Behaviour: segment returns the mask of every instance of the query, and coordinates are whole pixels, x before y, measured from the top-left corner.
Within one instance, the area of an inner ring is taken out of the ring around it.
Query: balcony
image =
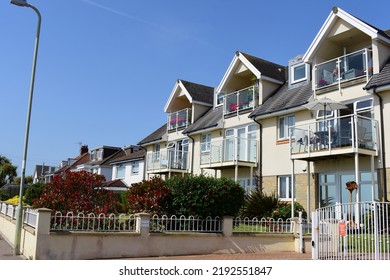
[[[161,173],[173,171],[178,171],[182,172],[183,170],[187,170],[189,165],[188,162],[188,151],[179,151],[171,149],[169,150],[163,150],[158,152],[148,153],[147,156],[147,164],[146,169],[148,172]]]
[[[168,115],[168,130],[170,131],[179,129],[184,128],[191,124],[192,113],[192,109],[187,108],[179,111],[177,111]]]
[[[214,141],[206,143],[201,143],[201,150],[200,161],[201,167],[216,168],[224,166],[233,166],[237,165],[244,166],[251,166],[255,167],[257,163],[257,159],[258,141],[256,140],[241,138],[231,137],[218,141]]]
[[[339,86],[342,82],[365,77],[367,82],[372,75],[373,70],[372,63],[372,51],[368,49],[364,49],[359,51],[343,56],[334,59],[317,65],[315,67],[315,88],[320,89],[328,87],[339,84]]]
[[[224,115],[226,115],[240,112],[241,111],[248,109],[253,109],[254,105],[255,95],[255,88],[256,87],[252,86],[232,93],[230,93],[224,96]]]
[[[362,116],[354,115],[350,115],[336,118],[329,118],[303,125],[298,125],[291,128],[290,135],[296,135],[290,137],[290,155],[292,159],[318,159],[329,156],[351,156],[356,153],[367,155],[377,155],[377,121]]]

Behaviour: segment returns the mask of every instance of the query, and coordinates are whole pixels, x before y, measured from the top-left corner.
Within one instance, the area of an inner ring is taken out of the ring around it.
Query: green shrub
[[[24,201],[29,205],[32,205],[34,200],[40,198],[42,191],[45,185],[44,183],[37,183],[30,185],[27,189],[24,197]]]
[[[290,218],[291,218],[291,203],[284,202],[280,202],[277,207],[273,209],[269,216],[275,219],[277,219],[281,218],[284,220]],[[302,215],[303,218],[306,218],[307,214],[306,214],[305,210],[301,204],[297,202],[294,202],[294,217],[298,217],[300,211],[303,212]]]
[[[279,201],[278,197],[275,193],[268,195],[260,191],[255,191],[245,197],[244,205],[239,214],[243,217],[253,218],[256,217],[265,217],[269,216],[278,205]]]
[[[227,215],[235,216],[243,205],[244,199],[244,191],[242,187],[231,179],[225,178],[219,178],[207,177],[203,175],[197,176],[194,175],[181,177],[177,176],[166,180],[166,183],[170,188],[172,192],[172,203],[170,211],[172,214],[190,216],[190,215],[206,217],[210,216],[214,217],[217,216],[221,217]]]

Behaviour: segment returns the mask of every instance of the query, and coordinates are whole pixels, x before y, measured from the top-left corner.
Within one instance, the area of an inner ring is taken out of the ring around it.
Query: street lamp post
[[[16,222],[15,236],[14,245],[14,254],[16,255],[21,254],[20,249],[22,227],[23,221],[23,207],[22,202],[23,192],[25,180],[25,173],[28,144],[30,123],[32,104],[34,87],[36,66],[39,42],[40,31],[41,21],[41,15],[37,8],[23,0],[10,0],[12,1],[9,3],[19,6],[32,8],[36,13],[38,17],[38,21],[36,35],[34,50],[32,69],[30,84],[30,88],[28,106],[26,125],[25,132],[24,147],[22,165],[20,185],[19,194],[19,199],[17,211]]]

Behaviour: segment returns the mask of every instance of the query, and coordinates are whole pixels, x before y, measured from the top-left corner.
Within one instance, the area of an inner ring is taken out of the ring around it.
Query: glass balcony
[[[224,96],[224,114],[228,114],[250,108],[254,108],[254,98],[255,88],[256,87],[252,86],[232,93],[230,93]]]
[[[335,118],[329,118],[313,122],[303,125],[298,125],[289,129],[295,134],[290,137],[290,147],[291,155],[297,158],[317,157],[319,155],[324,156],[336,154],[350,153],[365,150],[367,154],[377,151],[377,122],[372,119],[356,115],[351,115]]]
[[[186,170],[188,167],[188,151],[179,151],[172,149],[168,150],[163,150],[158,152],[148,153],[147,156],[147,171],[154,171],[161,172],[173,170]]]
[[[364,49],[344,56],[342,56],[334,59],[317,65],[315,67],[315,85],[316,89],[320,89],[329,86],[345,81],[351,80],[356,78],[365,77],[368,79],[372,76],[373,72],[372,61],[372,51],[368,49]]]
[[[184,128],[191,124],[192,112],[192,110],[188,108],[178,111],[177,111],[168,115],[168,130],[172,130],[180,128]]]
[[[215,164],[243,162],[256,163],[257,161],[257,153],[258,141],[256,140],[241,138],[231,137],[218,141],[214,141],[206,143],[201,143],[201,165],[206,165]]]

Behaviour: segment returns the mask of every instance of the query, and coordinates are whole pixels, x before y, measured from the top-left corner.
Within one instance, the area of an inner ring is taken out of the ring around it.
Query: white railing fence
[[[18,205],[1,201],[0,202],[0,212],[1,214],[11,218],[13,220],[17,219],[16,218]],[[23,213],[24,218],[23,222],[28,225],[34,228],[36,227],[37,213],[37,211],[29,207],[23,207],[24,215]]]
[[[207,217],[205,218],[192,216],[186,217],[182,215],[180,216],[176,216],[174,215],[169,217],[165,215],[161,216],[155,215],[151,217],[150,224],[150,232],[214,232],[222,232],[222,220],[218,217]]]
[[[264,218],[260,218],[255,217],[251,219],[247,217],[244,218],[238,217],[233,220],[233,232],[237,232],[272,233],[294,233],[295,221],[288,219],[284,220],[280,218],[275,220],[274,218],[268,219]]]
[[[380,202],[365,202],[361,203],[337,204],[332,206],[318,209],[313,213],[313,232],[312,236],[313,246],[312,252],[313,259],[334,260],[390,260],[390,218],[389,214],[390,208],[390,203]]]
[[[301,218],[294,219],[290,218],[284,220],[280,218],[279,219],[267,218],[261,218],[253,217],[255,218],[241,217],[236,217],[233,221],[233,232],[238,232],[246,233],[244,232],[253,233],[283,233],[298,234],[302,236],[306,235],[311,234],[311,224],[309,220]]]
[[[106,215],[102,213],[97,215],[93,213],[83,214],[85,213],[79,213],[75,214],[71,212],[64,214],[60,212],[56,212],[52,217],[51,224],[51,231],[92,231],[115,232],[136,232],[136,217],[132,214],[128,215],[122,214],[119,215],[111,214]]]

